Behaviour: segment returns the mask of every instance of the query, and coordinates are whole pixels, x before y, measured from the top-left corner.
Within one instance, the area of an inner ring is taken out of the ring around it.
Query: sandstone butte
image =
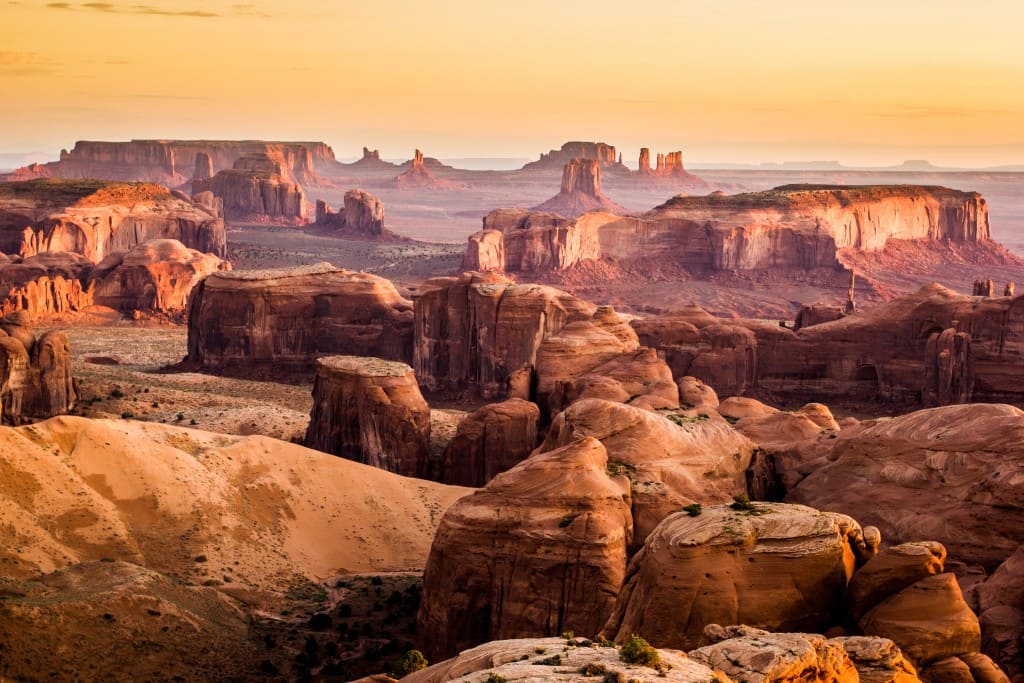
[[[328,184],[319,173],[329,172],[337,165],[333,150],[322,142],[224,141],[211,140],[134,140],[125,142],[78,141],[70,151],[62,150],[59,161],[33,165],[13,172],[11,180],[26,180],[38,177],[73,179],[102,178],[113,180],[150,182],[177,188],[196,177],[197,161],[205,156],[209,163],[210,176],[221,170],[231,169],[236,159],[252,154],[267,154],[280,159],[289,179],[306,186],[319,186]]]
[[[614,214],[629,213],[626,208],[614,202],[603,193],[601,187],[601,166],[595,159],[574,158],[564,165],[559,194],[533,208],[530,210],[545,213],[552,213],[571,218],[593,211],[599,211]]]
[[[409,240],[384,228],[384,205],[382,201],[370,193],[360,189],[352,189],[345,193],[343,207],[337,212],[333,212],[325,200],[316,201],[315,226],[323,228],[327,228],[332,236],[353,239],[380,241],[407,241]]]
[[[561,169],[575,158],[595,160],[602,168],[608,169],[613,168],[624,172],[628,170],[621,162],[621,158],[617,153],[615,147],[602,142],[571,141],[563,144],[560,149],[541,154],[540,158],[536,161],[528,163],[522,167],[522,171],[555,170]]]
[[[464,186],[459,183],[437,177],[428,166],[421,151],[416,148],[413,158],[406,169],[393,179],[392,186],[402,189],[456,189]],[[435,166],[440,166],[440,163],[435,161]]]
[[[412,360],[412,304],[401,296],[390,281],[373,275],[345,270],[323,263],[312,266],[277,270],[211,273],[192,290],[188,306],[188,363],[202,368],[244,372],[269,372],[275,369],[310,370],[317,357],[335,354],[370,356],[405,362]]]
[[[909,295],[839,319],[793,330],[762,320],[715,318],[697,306],[661,316],[633,320],[641,344],[658,349],[676,378],[690,375],[712,386],[722,395],[751,395],[786,401],[829,400],[888,402],[898,405],[923,406],[978,401],[1024,401],[1020,344],[1016,341],[1024,327],[1019,297],[978,297],[958,294],[935,283]]]
[[[540,215],[522,210],[498,209],[483,219],[483,231],[470,236],[464,263],[475,269],[535,276],[564,271],[589,260],[613,259],[624,263],[667,263],[698,273],[721,271],[787,268],[843,269],[845,248],[869,253],[883,249],[889,239],[988,243],[990,239],[987,204],[979,194],[936,187],[910,186],[843,186],[787,185],[767,191],[735,195],[677,196],[648,212],[634,216],[619,216],[606,210],[586,213],[572,220],[554,220],[542,204]]]
[[[220,171],[212,177],[204,180],[196,179],[192,182],[193,195],[210,192],[222,208],[224,218],[231,221],[248,222],[280,222],[290,224],[305,224],[307,214],[305,193],[301,185],[293,181],[286,173],[287,168],[280,157],[263,153],[243,156],[235,160],[232,168]]]
[[[0,317],[0,420],[4,424],[21,424],[33,418],[44,418],[67,413],[74,407],[77,394],[71,374],[71,358],[70,343],[66,334],[59,331],[48,331],[37,337],[25,311],[19,311]]]
[[[125,252],[150,239],[176,239],[189,248],[223,257],[227,251],[224,223],[216,214],[158,185],[87,180],[45,180],[0,184],[0,252],[28,257],[44,252],[73,252],[96,264],[113,252]]]

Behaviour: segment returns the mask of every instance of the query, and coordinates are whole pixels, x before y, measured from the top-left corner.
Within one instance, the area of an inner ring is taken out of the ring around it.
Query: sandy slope
[[[471,490],[407,478],[269,438],[229,436],[153,423],[62,417],[27,427],[0,429],[0,575],[31,576],[82,561],[110,558],[124,560],[187,579],[280,588],[294,578],[319,579],[341,573],[422,568],[441,515],[452,502]]]

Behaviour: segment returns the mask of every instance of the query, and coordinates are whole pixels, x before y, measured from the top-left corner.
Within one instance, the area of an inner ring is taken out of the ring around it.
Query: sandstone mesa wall
[[[621,260],[666,258],[687,268],[710,271],[794,267],[801,268],[842,267],[837,252],[847,247],[871,252],[882,249],[888,239],[982,242],[990,239],[987,205],[979,194],[936,187],[898,186],[873,186],[854,188],[819,186],[784,186],[770,191],[729,196],[718,193],[700,197],[678,196],[638,218],[585,214],[574,222],[547,225],[520,215],[517,221],[509,222],[507,209],[495,220],[484,220],[484,229],[500,229],[505,261],[502,269],[495,262],[497,236],[473,235],[467,248],[466,261],[485,263],[505,272],[536,274],[568,268],[585,259],[607,257]],[[483,243],[487,243],[490,254],[480,254]]]
[[[216,272],[205,278],[194,288],[189,300],[188,361],[204,368],[271,369],[277,366],[288,368],[310,368],[317,357],[335,354],[370,356],[405,362],[412,360],[412,303],[401,297],[389,281],[372,275],[343,270],[326,263],[302,268],[234,273]]]
[[[305,222],[307,211],[304,191],[300,185],[290,181],[284,173],[286,169],[279,160],[266,154],[256,154],[241,157],[235,161],[233,167],[219,172],[210,179],[193,181],[192,188],[195,194],[210,192],[222,202],[223,214],[226,219],[240,221],[264,221]]]
[[[541,154],[540,158],[536,161],[525,164],[522,169],[523,171],[561,168],[575,158],[581,158],[592,159],[603,167],[612,167],[626,169],[622,165],[615,147],[602,142],[571,141],[563,144],[560,149],[554,150]]]

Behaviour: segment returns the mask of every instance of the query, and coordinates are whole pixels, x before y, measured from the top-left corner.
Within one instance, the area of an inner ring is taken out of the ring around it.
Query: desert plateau
[[[476,683],[1024,683],[1024,90],[1021,5],[1009,1],[834,5],[809,2],[473,3],[152,0],[148,3],[11,0],[0,12],[0,312],[0,681]]]

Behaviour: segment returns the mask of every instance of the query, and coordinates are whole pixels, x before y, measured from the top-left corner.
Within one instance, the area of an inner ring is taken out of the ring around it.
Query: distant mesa
[[[421,151],[416,148],[414,157],[409,164],[407,170],[398,175],[393,181],[393,185],[401,189],[454,189],[466,187],[462,184],[439,178],[429,169]],[[437,162],[438,166],[446,168],[441,163]]]
[[[355,162],[338,164],[346,169],[371,171],[376,170],[392,170],[398,168],[397,164],[381,159],[379,150],[362,147],[362,157]]]
[[[628,213],[628,209],[618,204],[601,192],[601,165],[596,159],[574,158],[563,167],[560,193],[554,197],[534,207],[532,211],[551,212],[572,218],[591,211],[603,211],[615,214]]]
[[[346,191],[343,207],[337,212],[333,212],[325,200],[318,200],[316,204],[315,226],[328,229],[333,236],[345,238],[378,241],[409,241],[409,239],[398,235],[384,228],[384,205],[382,201],[370,193],[360,189]]]
[[[525,164],[521,169],[525,171],[544,170],[553,170],[562,167],[576,158],[594,159],[603,169],[627,172],[629,170],[621,163],[621,155],[617,154],[616,148],[603,142],[570,141],[563,144],[561,148],[541,154],[539,160]]]
[[[233,221],[305,224],[307,213],[304,189],[297,183],[291,182],[286,172],[287,167],[281,156],[262,153],[243,156],[236,160],[231,169],[221,171],[209,179],[194,179],[192,185],[194,196],[209,191],[222,205],[224,219]]]

